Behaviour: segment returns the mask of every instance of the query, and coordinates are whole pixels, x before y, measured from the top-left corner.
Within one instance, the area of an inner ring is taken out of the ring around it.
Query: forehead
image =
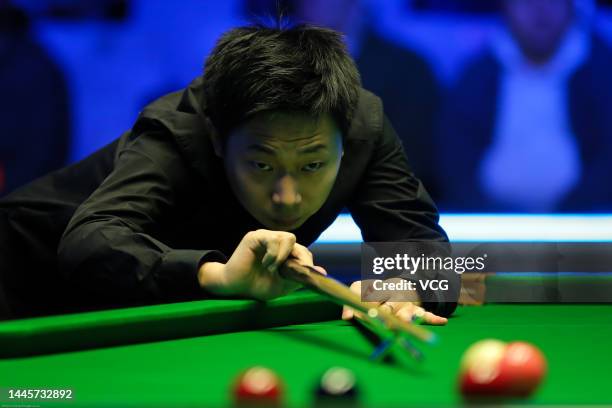
[[[330,114],[326,114],[319,116],[314,116],[299,112],[273,111],[275,112],[266,112],[256,115],[237,130],[238,142],[255,143],[302,144],[312,142],[330,143],[340,134],[335,122]]]

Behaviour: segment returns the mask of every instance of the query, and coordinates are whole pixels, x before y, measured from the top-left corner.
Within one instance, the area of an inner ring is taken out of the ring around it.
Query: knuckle
[[[412,313],[409,311],[405,309],[402,309],[398,311],[397,316],[401,318],[403,320],[410,320],[412,317]]]
[[[302,257],[305,257],[306,259],[313,260],[313,256],[312,253],[307,250],[302,250],[297,253]]]
[[[297,239],[296,240],[296,236],[292,233],[288,232],[284,232],[283,234],[284,238],[290,242],[290,243],[295,244]]]
[[[265,230],[259,229],[255,230],[253,230],[246,233],[245,236],[251,239],[256,239],[260,237],[265,234]]]

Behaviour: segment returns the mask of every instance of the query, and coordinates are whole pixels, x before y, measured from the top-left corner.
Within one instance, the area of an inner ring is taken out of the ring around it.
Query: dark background
[[[0,42],[0,52],[28,49],[9,67],[6,59],[0,61],[1,76],[0,123],[19,123],[0,127],[0,161],[15,161],[32,170],[29,179],[38,176],[33,169],[36,164],[49,159],[48,169],[78,160],[114,139],[129,128],[144,105],[162,94],[182,88],[203,71],[203,62],[221,33],[237,25],[245,24],[270,10],[270,0],[244,2],[240,0],[221,1],[193,0],[176,1],[158,0],[30,0],[12,1],[0,0],[0,31],[5,37]],[[492,32],[500,25],[496,2],[488,0],[392,0],[374,1],[365,1],[368,23],[380,37],[400,48],[409,49],[421,56],[431,68],[443,93],[451,87],[468,61],[485,47]],[[612,0],[598,1],[576,0],[577,7],[585,20],[608,42],[612,37]],[[26,43],[11,44],[8,33],[17,33],[27,39]],[[0,187],[9,185],[10,177],[0,166]],[[612,197],[608,199],[596,208],[602,211],[612,211]],[[53,148],[50,144],[54,138],[62,139]],[[454,208],[445,206],[442,199],[441,210]],[[444,163],[437,163],[438,168],[444,171]]]

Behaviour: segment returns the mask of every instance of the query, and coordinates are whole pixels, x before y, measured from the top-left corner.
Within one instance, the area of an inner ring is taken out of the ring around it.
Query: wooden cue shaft
[[[433,333],[411,323],[405,322],[398,318],[388,311],[378,307],[370,305],[362,301],[358,295],[350,290],[347,286],[323,275],[307,266],[301,265],[296,260],[288,259],[280,270],[280,274],[284,277],[302,284],[328,297],[333,301],[340,304],[349,306],[356,310],[366,314],[370,317],[375,318],[379,317],[390,329],[407,333],[425,342],[430,342],[435,338]]]

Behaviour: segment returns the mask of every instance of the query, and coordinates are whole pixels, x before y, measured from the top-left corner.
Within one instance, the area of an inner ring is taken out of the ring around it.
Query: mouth
[[[285,218],[271,218],[271,219],[274,223],[274,224],[285,227],[288,227],[296,225],[301,219],[301,217],[289,217]]]

